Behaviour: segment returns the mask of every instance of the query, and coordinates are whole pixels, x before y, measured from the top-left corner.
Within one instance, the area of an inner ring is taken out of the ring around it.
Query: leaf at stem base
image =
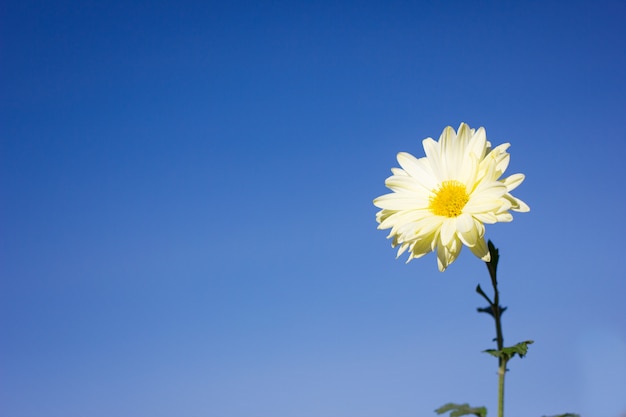
[[[460,417],[466,415],[474,415],[478,417],[486,417],[487,413],[487,409],[484,407],[472,407],[468,404],[463,404],[447,403],[434,411],[438,414],[442,414],[450,412],[450,417]]]
[[[564,414],[563,414],[552,416],[549,417],[579,417],[581,416],[578,414],[570,413],[566,413]],[[544,417],[548,417],[549,416],[542,416]]]

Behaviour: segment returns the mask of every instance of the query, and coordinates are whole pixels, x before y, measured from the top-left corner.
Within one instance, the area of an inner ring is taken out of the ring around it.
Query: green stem
[[[499,259],[499,255],[498,251],[490,240],[488,244],[491,257],[491,261],[486,263],[490,276],[494,292],[494,297],[493,301],[490,305],[492,311],[492,315],[495,321],[496,331],[496,341],[498,351],[502,351],[504,343],[501,319],[503,311],[500,305],[499,294],[497,283],[497,264]],[[500,356],[498,360],[498,375],[499,379],[498,384],[498,417],[504,417],[504,383],[507,361],[504,357]]]
[[[492,278],[492,282],[494,290],[494,303],[492,307],[496,328],[496,341],[498,350],[502,351],[504,342],[503,341],[503,336],[501,320],[502,312],[499,302],[499,293],[496,280]],[[506,365],[507,361],[501,356],[498,360],[499,369],[498,370],[498,417],[504,417],[504,384],[506,369]]]
[[[496,341],[498,350],[502,350],[504,342],[503,341],[503,336],[501,320],[502,310],[499,303],[499,292],[497,288],[497,281],[492,278],[492,282],[494,290],[494,302],[492,306],[494,321],[495,319],[496,331]],[[499,366],[501,366],[504,358],[499,358]]]
[[[499,377],[498,388],[498,417],[504,417],[504,384],[506,369],[506,361],[502,360],[498,372]]]

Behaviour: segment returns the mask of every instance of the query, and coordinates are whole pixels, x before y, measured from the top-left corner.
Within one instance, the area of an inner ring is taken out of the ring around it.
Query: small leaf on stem
[[[522,359],[527,353],[528,349],[528,345],[534,343],[531,339],[526,341],[522,342],[510,347],[505,347],[500,350],[489,349],[482,352],[488,353],[498,358],[502,358],[505,362],[512,358],[517,354]]]
[[[434,411],[438,414],[443,414],[450,411],[450,417],[458,417],[466,415],[475,415],[478,417],[486,417],[487,413],[487,409],[484,407],[470,407],[468,403],[463,404],[447,403]]]
[[[477,308],[478,313],[479,312],[486,313],[490,315],[495,318],[495,316],[493,306],[490,306],[482,308]],[[502,307],[501,305],[499,309],[500,311],[500,316],[505,310],[506,312],[507,307]]]
[[[493,305],[493,303],[491,300],[482,289],[480,286],[480,284],[478,284],[476,288],[476,292],[486,299],[487,302],[491,305]]]
[[[549,417],[579,417],[581,416],[578,414],[570,413],[566,413],[564,414],[563,414],[552,416]],[[542,416],[544,417],[548,417],[549,416]]]

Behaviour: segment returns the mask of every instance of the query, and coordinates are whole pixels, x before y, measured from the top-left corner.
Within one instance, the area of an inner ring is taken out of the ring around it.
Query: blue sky
[[[493,1],[406,2],[169,2],[21,1],[0,6],[0,412],[8,417],[44,416],[389,417],[427,416],[446,401],[467,402],[496,411],[497,362],[480,351],[492,347],[493,324],[474,310],[483,303],[473,288],[489,285],[485,267],[467,249],[445,273],[438,273],[434,254],[408,264],[396,258],[384,231],[376,230],[374,198],[387,192],[383,184],[399,150],[422,156],[421,140],[462,122],[485,127],[491,143],[511,142],[509,173],[522,172],[528,177],[515,194],[531,205],[531,212],[487,228],[487,235],[499,248],[505,343],[535,339],[526,358],[509,363],[506,406],[509,416],[544,416],[570,411],[598,417],[622,417],[626,411],[626,281],[623,252],[626,94],[626,7],[623,2]]]

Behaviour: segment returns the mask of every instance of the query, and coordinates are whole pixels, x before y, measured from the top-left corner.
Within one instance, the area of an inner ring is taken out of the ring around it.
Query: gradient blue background
[[[528,178],[515,193],[532,207],[530,213],[516,215],[513,223],[488,226],[487,235],[501,249],[500,280],[503,300],[505,343],[534,339],[528,357],[510,362],[506,408],[509,416],[545,416],[569,411],[595,417],[622,417],[626,411],[625,141],[626,101],[626,5],[623,1],[271,2],[192,2],[6,1],[0,7],[0,415],[8,417],[212,416],[221,417],[392,417],[435,416],[433,410],[447,401],[468,402],[496,411],[496,361],[480,351],[492,347],[493,323],[474,309],[484,303],[474,292],[475,284],[490,287],[485,266],[466,249],[446,273],[438,273],[434,254],[405,265],[376,226],[372,199],[387,192],[383,184],[399,150],[423,156],[421,141],[463,121],[474,127],[485,126],[491,143],[512,143],[509,173],[524,172]]]

